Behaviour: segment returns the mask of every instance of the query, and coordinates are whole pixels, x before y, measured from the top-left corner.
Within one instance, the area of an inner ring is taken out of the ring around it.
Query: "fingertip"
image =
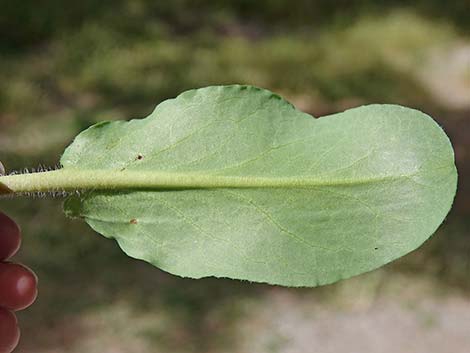
[[[25,274],[20,278],[18,279],[17,286],[17,291],[18,295],[26,300],[24,305],[14,310],[16,311],[23,310],[31,306],[36,301],[38,294],[38,278],[35,272],[28,267],[22,264],[17,264],[25,270]]]
[[[21,231],[19,225],[6,215],[0,211],[0,260],[2,261],[7,259],[15,255],[18,251],[21,245]]]
[[[1,335],[0,344],[0,353],[10,353],[15,349],[19,342],[20,336],[20,332],[16,315],[12,312],[4,308],[0,308],[0,331]]]
[[[0,307],[6,308],[12,311],[20,311],[32,305],[37,298],[38,292],[38,279],[34,272],[25,266],[20,264],[4,262],[0,264]]]

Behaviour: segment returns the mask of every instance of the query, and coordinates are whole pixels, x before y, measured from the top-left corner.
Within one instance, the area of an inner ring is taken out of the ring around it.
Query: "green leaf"
[[[64,207],[68,215],[82,217],[98,232],[109,238],[115,238],[129,256],[147,261],[164,270],[184,277],[199,278],[209,276],[224,277],[291,286],[315,286],[329,283],[377,268],[415,249],[431,236],[447,215],[455,195],[457,176],[451,144],[442,129],[428,116],[418,111],[394,105],[368,105],[318,119],[297,110],[289,103],[269,91],[248,86],[219,86],[188,91],[173,99],[161,103],[149,117],[139,120],[100,123],[81,133],[61,158],[63,177],[80,187],[96,189],[68,199]]]

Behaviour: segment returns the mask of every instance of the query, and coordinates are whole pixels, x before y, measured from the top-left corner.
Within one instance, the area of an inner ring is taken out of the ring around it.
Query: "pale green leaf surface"
[[[418,111],[394,105],[368,105],[318,119],[297,110],[286,101],[268,91],[248,86],[216,86],[185,92],[175,99],[162,102],[147,119],[97,124],[80,134],[65,152],[61,160],[64,170],[97,171],[113,174],[147,176],[160,173],[174,173],[185,181],[184,185],[157,189],[149,187],[89,191],[68,199],[65,206],[68,215],[82,217],[98,232],[117,241],[128,255],[147,261],[168,272],[182,276],[196,278],[208,276],[224,277],[291,286],[314,286],[329,283],[377,268],[415,249],[433,234],[448,213],[455,194],[457,177],[451,144],[442,129],[428,116]],[[201,175],[205,183],[190,183]],[[225,177],[222,187],[216,182]]]

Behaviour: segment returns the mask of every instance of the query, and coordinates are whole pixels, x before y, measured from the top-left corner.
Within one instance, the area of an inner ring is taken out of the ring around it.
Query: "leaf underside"
[[[65,170],[107,171],[112,174],[130,171],[177,173],[181,175],[203,175],[209,179],[221,176],[238,177],[253,185],[246,187],[232,185],[222,188],[210,185],[200,188],[94,190],[67,199],[65,209],[68,216],[83,217],[93,229],[107,237],[114,238],[129,256],[147,261],[164,270],[184,277],[199,278],[209,276],[223,277],[290,286],[315,286],[330,283],[377,268],[415,249],[431,236],[447,215],[455,195],[457,178],[452,147],[445,133],[430,117],[418,111],[394,105],[368,105],[318,119],[299,111],[277,95],[256,87],[235,85],[209,87],[185,92],[175,99],[164,101],[146,119],[100,123],[81,133],[60,159]],[[258,177],[280,180],[275,186],[256,183]],[[297,181],[295,186],[286,182],[293,177]]]

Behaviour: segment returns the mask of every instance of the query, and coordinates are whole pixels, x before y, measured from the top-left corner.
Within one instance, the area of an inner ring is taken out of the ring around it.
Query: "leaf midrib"
[[[326,186],[346,186],[370,184],[408,179],[422,172],[422,169],[409,174],[391,175],[384,175],[372,177],[349,179],[345,178],[309,177],[269,177],[247,176],[228,176],[187,172],[183,173],[171,172],[132,170],[121,171],[117,170],[85,170],[68,167],[59,170],[37,173],[4,176],[0,176],[0,194],[28,192],[65,191],[86,190],[121,190],[138,189],[147,190],[170,189],[199,189],[222,188],[314,188]],[[447,166],[443,166],[432,170],[450,168]]]

